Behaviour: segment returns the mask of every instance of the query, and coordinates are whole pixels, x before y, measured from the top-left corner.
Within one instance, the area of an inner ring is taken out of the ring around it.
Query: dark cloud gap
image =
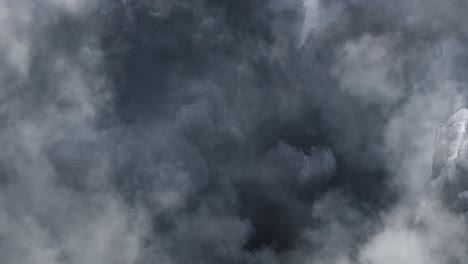
[[[305,96],[296,87],[307,85],[308,79],[301,79],[300,73],[294,73],[297,59],[303,56],[303,51],[290,47],[292,58],[286,58],[282,65],[270,60],[268,52],[277,42],[273,35],[271,25],[274,17],[267,7],[268,1],[197,1],[192,4],[181,4],[160,17],[148,13],[148,5],[135,3],[132,7],[116,8],[117,14],[108,14],[109,25],[105,30],[103,42],[107,64],[116,87],[116,110],[125,123],[134,123],[142,129],[156,129],[175,118],[174,112],[203,98],[203,92],[190,97],[190,91],[185,92],[192,84],[209,80],[222,95],[227,111],[236,111],[236,95],[252,93],[255,112],[245,109],[249,116],[240,117],[243,137],[231,143],[216,141],[214,148],[202,149],[196,133],[204,140],[211,135],[204,135],[203,129],[198,132],[192,127],[183,128],[181,136],[199,151],[208,175],[207,185],[191,195],[190,202],[184,210],[192,211],[201,206],[205,198],[220,187],[219,178],[232,182],[237,202],[236,208],[242,218],[250,221],[254,229],[244,247],[248,250],[255,250],[267,246],[279,251],[293,248],[301,232],[314,221],[309,212],[310,208],[319,197],[330,190],[342,187],[365,204],[381,209],[383,204],[390,205],[392,194],[387,188],[385,170],[369,169],[350,160],[354,154],[343,152],[333,146],[346,138],[346,127],[339,127],[324,118],[328,102],[320,102],[323,95],[313,94],[299,99],[295,116],[282,118],[279,105],[284,96]],[[317,186],[303,187],[280,183],[276,186],[270,186],[256,179],[259,172],[255,164],[261,161],[280,141],[307,153],[311,146],[331,146],[337,158],[338,169],[330,181]],[[151,144],[138,141],[143,157],[134,156],[136,164],[129,162],[129,167],[123,171],[118,184],[127,193],[138,190],[132,199],[137,201],[144,198],[136,198],[151,191],[152,176],[145,171],[139,176],[137,167],[146,168],[146,164],[136,165],[146,159],[151,163]],[[163,232],[171,226],[171,215],[154,218],[156,233]],[[331,55],[323,52],[329,44],[325,42],[312,60],[320,64],[329,64]],[[220,169],[226,166],[238,166],[243,176],[229,176]],[[237,63],[243,63],[252,71],[248,74],[235,72]],[[373,110],[350,104],[351,109],[356,108],[365,115],[373,115]],[[323,79],[322,89],[333,89],[332,79]],[[213,25],[206,29],[203,23],[207,17],[214,19]],[[147,135],[128,136],[146,140]],[[371,26],[369,30],[379,32],[378,26]],[[318,79],[328,75],[317,71]],[[222,192],[214,196],[219,198],[223,196]],[[196,178],[197,171],[190,170]],[[335,96],[342,96],[335,90]],[[313,66],[312,71],[321,67]],[[365,145],[356,147],[365,149]],[[134,150],[128,150],[135,155]]]

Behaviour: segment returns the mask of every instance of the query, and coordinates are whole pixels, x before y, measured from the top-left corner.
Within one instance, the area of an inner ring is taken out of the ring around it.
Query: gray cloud
[[[390,263],[464,263],[467,259],[466,223],[464,213],[466,207],[464,125],[466,114],[466,39],[465,1],[354,1],[288,0],[100,1],[50,0],[40,2],[0,0],[0,146],[0,253],[3,263],[292,263],[386,264]]]

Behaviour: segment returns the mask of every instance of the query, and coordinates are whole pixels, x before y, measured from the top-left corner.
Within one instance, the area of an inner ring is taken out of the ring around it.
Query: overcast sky
[[[468,46],[468,1],[460,0],[9,0],[0,0],[0,264],[408,264],[468,264],[468,154]]]

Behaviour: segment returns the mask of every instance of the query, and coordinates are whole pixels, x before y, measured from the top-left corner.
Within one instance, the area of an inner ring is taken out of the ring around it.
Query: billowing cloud
[[[348,264],[426,263],[467,263],[466,182],[467,62],[465,1],[388,1],[258,0],[96,1],[56,0],[0,0],[0,252],[2,263],[122,263],[147,264],[221,263]]]

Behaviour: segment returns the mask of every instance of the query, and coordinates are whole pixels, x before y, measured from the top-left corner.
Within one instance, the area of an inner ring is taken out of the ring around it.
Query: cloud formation
[[[467,225],[465,217],[467,195],[466,132],[466,75],[468,52],[465,46],[467,20],[464,14],[468,1],[406,1],[242,0],[108,1],[46,0],[0,0],[0,239],[1,263],[50,263],[59,264],[92,263],[176,264],[193,263],[318,264],[463,263],[468,261]]]

